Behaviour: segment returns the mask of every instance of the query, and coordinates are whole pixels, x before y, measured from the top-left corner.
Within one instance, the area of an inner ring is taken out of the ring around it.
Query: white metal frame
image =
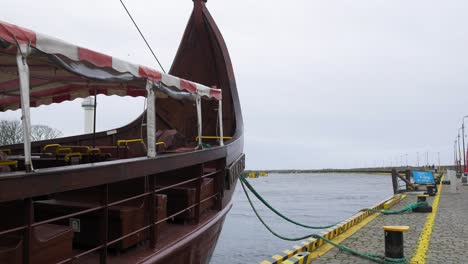
[[[147,80],[146,86],[147,94],[147,131],[147,155],[150,159],[156,157],[156,114],[155,105],[156,101],[155,99],[154,84],[151,80]],[[158,85],[162,85],[159,82]]]
[[[224,138],[223,125],[223,121],[222,104],[222,100],[221,98],[218,102],[218,108],[219,130],[219,134],[220,138],[219,143],[220,141],[220,146],[224,146]]]
[[[22,115],[21,117],[23,129],[24,152],[25,160],[25,166],[26,172],[33,172],[33,167],[31,159],[31,129],[30,106],[30,80],[29,67],[27,63],[27,57],[30,53],[30,46],[25,44],[21,44],[18,46],[17,57],[16,55],[17,62],[19,79],[20,87],[21,107]]]
[[[202,141],[202,121],[201,100],[201,96],[197,94],[195,98],[196,98],[197,119],[198,137],[198,146],[199,148],[203,148]]]

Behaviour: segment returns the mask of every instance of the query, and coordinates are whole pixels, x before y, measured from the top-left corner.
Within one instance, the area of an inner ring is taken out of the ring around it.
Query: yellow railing
[[[142,139],[132,139],[128,140],[118,140],[117,142],[117,146],[122,146],[122,145],[126,146],[130,143],[143,143],[144,145],[144,140]],[[155,143],[156,146],[161,145],[162,145],[165,147],[163,148],[167,148],[167,146],[165,142],[161,141]]]
[[[0,166],[14,166],[16,169],[18,166],[18,161],[14,160],[0,160]]]
[[[144,143],[143,139],[131,139],[129,140],[118,140],[117,142],[117,146],[121,146],[123,145],[127,146],[129,142],[130,143],[138,143],[136,142]]]
[[[201,136],[201,139],[222,139],[220,138],[222,137],[218,136]],[[227,139],[232,139],[232,137],[228,136],[223,136],[222,138],[229,140]],[[196,136],[195,139],[195,141],[198,141],[199,137],[200,136]]]
[[[8,155],[11,155],[12,154],[12,150],[10,149],[0,149],[0,152],[2,152]]]
[[[88,154],[100,154],[101,152],[100,148],[89,148],[88,146],[87,153]]]
[[[156,146],[161,145],[163,145],[165,150],[166,148],[167,150],[167,146],[166,143],[161,141],[162,142],[156,142],[155,144]]]
[[[45,151],[49,148],[57,147],[55,148],[59,148],[62,146],[59,144],[47,144],[49,145],[45,145],[43,148],[43,152],[47,152]]]
[[[78,152],[72,152],[74,153],[69,153],[65,155],[64,159],[67,163],[70,159],[70,158],[74,157],[78,157],[80,161],[82,158],[82,154]]]
[[[50,148],[58,148],[55,150],[55,154],[59,154],[70,153],[73,151],[73,148],[82,148],[86,153],[87,154],[100,154],[101,152],[100,148],[92,148],[88,146],[63,146],[59,144],[50,144],[43,147],[43,152],[45,152]],[[85,152],[81,152],[79,153],[83,153]]]
[[[56,155],[63,154],[68,154],[72,152],[72,148],[68,147],[58,147],[56,151],[55,152]]]

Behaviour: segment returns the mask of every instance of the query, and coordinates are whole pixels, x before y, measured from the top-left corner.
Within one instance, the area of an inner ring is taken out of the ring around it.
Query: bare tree
[[[45,125],[33,125],[31,129],[31,140],[33,141],[37,141],[49,139],[57,138],[63,135],[61,131],[58,130]]]
[[[0,123],[0,146],[5,145],[15,144],[23,142],[23,132],[22,125],[19,121],[1,120]],[[33,125],[31,128],[31,140],[36,141],[56,138],[62,136],[62,132],[60,131],[45,125]]]
[[[0,123],[0,145],[7,145],[14,144],[22,142],[23,138],[22,129],[21,123],[19,121],[15,121],[1,120]]]

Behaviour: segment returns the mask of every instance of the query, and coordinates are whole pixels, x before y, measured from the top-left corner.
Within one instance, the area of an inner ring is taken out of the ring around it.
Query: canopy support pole
[[[198,140],[198,148],[203,149],[202,140],[202,121],[201,102],[201,96],[197,94],[196,97],[196,102],[197,116]]]
[[[97,147],[96,146],[96,122],[97,104],[97,90],[95,87],[94,92],[94,100],[93,117],[93,148]]]
[[[21,103],[22,115],[21,117],[23,129],[23,133],[25,164],[25,169],[28,173],[33,171],[33,166],[31,160],[31,129],[30,106],[30,80],[29,67],[27,63],[27,56],[29,55],[30,49],[29,45],[21,44],[18,46],[17,57],[16,55],[18,69],[19,81],[20,85]]]
[[[219,125],[220,141],[220,146],[224,146],[224,138],[223,125],[223,121],[222,104],[222,100],[221,98],[218,102],[218,111]]]
[[[147,94],[147,145],[148,143],[147,151],[147,155],[150,159],[156,157],[156,121],[155,98],[155,93],[153,87],[153,81],[147,80],[146,86]],[[157,84],[160,85],[160,83]]]

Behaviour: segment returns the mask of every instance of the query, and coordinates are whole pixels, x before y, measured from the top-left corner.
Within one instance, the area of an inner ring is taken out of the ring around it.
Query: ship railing
[[[100,217],[100,224],[104,229],[99,236],[101,242],[96,246],[83,252],[76,254],[69,258],[58,263],[67,263],[75,261],[84,256],[100,250],[100,264],[107,263],[107,251],[108,247],[133,235],[149,230],[149,246],[156,249],[156,233],[154,229],[158,225],[163,223],[183,213],[193,209],[195,210],[195,219],[194,223],[199,223],[200,219],[200,205],[214,199],[218,201],[214,208],[219,210],[223,191],[222,188],[217,187],[216,181],[222,181],[223,170],[216,170],[196,177],[157,189],[155,185],[157,175],[147,175],[149,186],[153,186],[152,190],[113,202],[109,202],[109,186],[111,183],[98,186],[103,191],[102,196],[103,197],[102,204],[87,209],[34,223],[33,215],[34,209],[34,202],[32,198],[25,199],[25,206],[24,210],[27,222],[24,225],[9,229],[0,231],[0,236],[22,231],[23,247],[23,263],[28,264],[30,261],[31,255],[30,251],[31,247],[31,237],[33,228],[42,225],[56,222],[74,217],[99,211],[103,211]],[[150,197],[148,205],[144,208],[149,211],[149,219],[148,224],[138,229],[110,241],[108,241],[108,226],[109,220],[108,211],[110,207],[120,205],[124,203],[147,197]],[[185,185],[196,181],[196,202],[187,207],[160,220],[156,220],[155,209],[155,195],[164,191]],[[215,190],[214,194],[201,200],[201,186],[203,178],[214,177],[215,183]]]

